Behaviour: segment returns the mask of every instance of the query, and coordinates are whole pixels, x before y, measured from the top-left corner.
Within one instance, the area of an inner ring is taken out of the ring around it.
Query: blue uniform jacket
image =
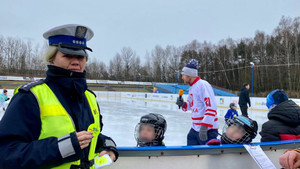
[[[224,117],[226,119],[231,119],[235,116],[234,115],[238,116],[238,112],[235,110],[229,109]]]
[[[39,107],[35,97],[28,89],[36,84],[32,84],[30,85],[21,87],[16,95],[12,99],[7,109],[5,114],[0,122],[0,169],[17,169],[24,168],[28,169],[43,168],[48,168],[59,165],[66,162],[73,161],[81,159],[82,163],[88,165],[88,157],[89,147],[81,150],[75,132],[70,134],[70,139],[76,153],[63,159],[58,147],[58,139],[54,137],[38,140],[41,128],[41,124]],[[89,125],[94,122],[88,102],[83,92],[87,89],[85,73],[72,72],[61,68],[48,65],[47,78],[43,81],[49,86],[63,106],[72,118],[75,124],[77,132],[85,130],[86,131]],[[113,151],[118,158],[116,146],[111,138],[100,134],[98,140],[96,151],[109,150]],[[102,117],[100,117],[101,129],[103,128]]]

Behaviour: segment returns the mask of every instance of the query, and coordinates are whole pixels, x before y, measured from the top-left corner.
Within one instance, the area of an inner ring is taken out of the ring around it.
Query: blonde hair
[[[56,47],[52,46],[48,46],[48,47],[44,55],[45,61],[49,63],[53,61],[55,57],[58,50]]]
[[[45,61],[49,63],[53,61],[55,57],[58,50],[55,46],[48,46],[48,48],[47,48],[45,53],[44,54]],[[88,56],[86,56],[86,61],[88,61]]]

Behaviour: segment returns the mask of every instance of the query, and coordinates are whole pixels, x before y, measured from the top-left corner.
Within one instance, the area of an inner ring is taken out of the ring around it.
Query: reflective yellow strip
[[[20,85],[16,88],[15,89],[13,95],[17,94],[19,89],[22,85]]]
[[[40,109],[42,113],[41,112],[41,117],[52,116],[68,116],[64,111],[62,107],[63,106],[57,105],[42,105],[41,104]]]
[[[97,104],[96,99],[92,99],[96,97],[91,93],[88,91],[86,91],[85,94],[87,99],[90,106],[90,108],[92,112],[93,118],[94,116],[95,123],[98,123],[100,127],[99,117],[100,119],[99,115],[100,117]]]
[[[91,109],[93,117],[94,117],[94,123],[89,126],[88,131],[92,130],[94,138],[93,136],[93,138],[90,145],[89,155],[88,159],[91,160],[98,155],[95,154],[96,149],[96,145],[98,137],[98,136],[100,133],[101,128],[100,125],[99,113],[98,109],[97,102],[94,95],[88,91],[86,91],[85,94]]]

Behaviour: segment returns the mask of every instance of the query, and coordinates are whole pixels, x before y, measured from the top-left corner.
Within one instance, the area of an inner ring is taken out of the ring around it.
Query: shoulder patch
[[[23,85],[18,89],[21,90],[28,92],[26,91],[28,91],[33,87],[40,84],[44,83],[44,79],[39,79],[41,80],[36,80]]]
[[[91,93],[96,97],[98,97],[96,95],[92,90],[88,89],[86,90],[89,91]]]

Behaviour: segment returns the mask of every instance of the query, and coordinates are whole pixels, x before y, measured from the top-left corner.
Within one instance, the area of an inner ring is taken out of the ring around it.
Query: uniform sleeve
[[[249,91],[247,89],[245,95],[248,105],[249,103],[250,108],[251,106],[250,98],[249,95]]]
[[[225,119],[228,118],[226,119],[230,118],[230,110],[228,110],[224,117]]]
[[[41,126],[40,113],[38,104],[32,93],[28,92],[29,93],[17,93],[12,99],[0,123],[0,157],[0,168],[6,169],[17,168],[34,168],[47,167],[47,168],[59,165],[66,162],[71,161],[78,160],[80,156],[81,150],[77,140],[76,134],[74,132],[60,138],[52,137],[38,140],[40,134]]]
[[[189,102],[185,102],[184,106],[182,108],[183,111],[186,111],[191,110],[191,106],[190,106]]]
[[[216,118],[217,114],[217,106],[215,98],[214,93],[211,86],[207,84],[203,84],[203,86],[199,89],[197,90],[200,90],[200,96],[199,96],[201,100],[202,101],[204,102],[205,110],[204,118],[203,119],[202,123],[200,123],[200,125],[209,127],[213,127],[213,123]]]
[[[260,133],[261,137],[261,142],[277,141],[280,141],[281,140],[275,129],[274,131],[274,125],[273,125],[269,122],[267,122],[262,125],[262,129]]]

